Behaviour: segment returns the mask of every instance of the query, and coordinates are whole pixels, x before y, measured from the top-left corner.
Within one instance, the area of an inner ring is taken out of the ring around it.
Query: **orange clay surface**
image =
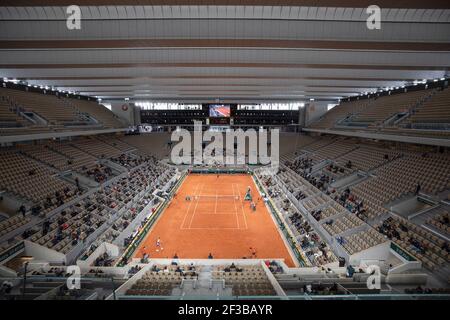
[[[251,176],[243,174],[222,175],[208,174],[190,174],[186,178],[170,203],[150,231],[146,238],[136,252],[135,257],[141,258],[145,252],[152,258],[172,258],[176,253],[179,258],[206,259],[210,253],[217,259],[231,259],[252,258],[252,253],[256,253],[256,259],[273,258],[284,259],[287,265],[293,267],[294,263],[285,245],[269,212],[262,200],[257,200],[260,196]],[[256,204],[256,212],[250,208],[250,201],[244,201],[246,190],[250,186],[252,192],[253,200]],[[161,242],[161,248],[157,247],[156,242],[159,237]],[[185,199],[187,195],[191,196],[191,202]]]

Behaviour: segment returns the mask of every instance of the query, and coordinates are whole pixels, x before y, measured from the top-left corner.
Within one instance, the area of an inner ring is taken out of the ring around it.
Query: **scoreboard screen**
[[[231,108],[230,105],[216,104],[211,104],[213,105],[209,105],[209,115],[210,117],[219,118],[229,118],[230,116],[230,112]]]

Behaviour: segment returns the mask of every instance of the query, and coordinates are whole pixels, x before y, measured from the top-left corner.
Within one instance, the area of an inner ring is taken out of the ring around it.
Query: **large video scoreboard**
[[[208,104],[204,106],[207,110],[209,117],[209,124],[212,125],[229,125],[230,123],[236,106],[231,104]]]

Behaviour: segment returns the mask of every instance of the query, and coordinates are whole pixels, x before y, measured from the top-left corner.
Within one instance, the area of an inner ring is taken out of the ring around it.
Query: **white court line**
[[[236,196],[237,195],[231,194],[218,194],[214,195],[208,194],[200,194],[196,195],[200,198],[203,197],[211,197],[215,198],[228,197],[232,197],[232,198]]]
[[[186,212],[182,223],[180,227],[180,231],[182,229],[184,229],[184,224],[187,216],[189,212],[190,208],[192,204],[192,200],[188,202],[190,203],[189,204]],[[194,192],[194,196],[193,194],[192,198],[195,199],[195,195],[198,191],[198,186],[199,188],[200,184],[198,184],[197,183],[196,188]]]
[[[240,229],[239,219],[238,215],[236,201],[236,197],[233,202],[235,207],[235,213],[237,224],[238,229]],[[235,185],[233,182],[232,185],[233,195],[235,195]]]
[[[243,203],[244,200],[242,200],[241,203],[241,207],[242,213],[244,217],[245,227],[245,229],[248,229],[247,221],[244,210]],[[245,196],[244,197],[245,199]]]
[[[189,230],[242,230],[242,229],[234,227],[192,227],[194,228],[189,228]]]
[[[188,229],[191,229],[191,224],[192,226],[193,219],[196,213],[196,210],[199,202],[198,199],[195,205],[193,214],[190,220],[190,223]],[[201,191],[200,191],[201,193],[204,187],[204,184],[202,184]]]
[[[229,212],[225,212],[227,213],[222,212],[212,213],[206,213],[200,212],[202,213],[197,213],[195,214],[201,216],[206,215],[228,215],[233,216],[231,215],[236,215],[236,213],[231,211]]]

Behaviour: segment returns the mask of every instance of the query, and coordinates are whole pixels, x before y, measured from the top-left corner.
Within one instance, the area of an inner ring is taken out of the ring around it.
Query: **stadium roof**
[[[0,2],[0,76],[99,97],[105,100],[129,98],[153,100],[205,101],[218,98],[239,101],[274,100],[306,100],[310,98],[332,100],[376,90],[380,88],[402,86],[417,80],[441,78],[447,74],[450,64],[450,13],[448,1],[375,1],[381,9],[381,30],[369,30],[365,24],[368,16],[366,9],[373,1],[348,1],[204,0],[81,0],[75,1],[81,8],[81,30],[69,30],[66,26],[66,7],[74,2],[62,0],[27,1],[16,0]]]

